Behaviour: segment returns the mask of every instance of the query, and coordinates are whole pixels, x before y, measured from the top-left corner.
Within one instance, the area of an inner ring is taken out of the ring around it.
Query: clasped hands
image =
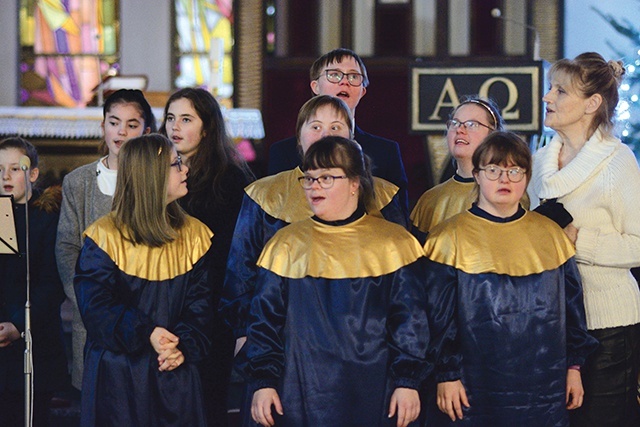
[[[178,349],[179,339],[177,336],[162,327],[155,327],[150,337],[151,344],[158,355],[159,371],[172,371],[181,365],[185,359],[183,353]]]

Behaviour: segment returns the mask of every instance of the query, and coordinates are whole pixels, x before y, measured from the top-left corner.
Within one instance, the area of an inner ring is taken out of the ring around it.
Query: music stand
[[[0,254],[12,254],[17,255],[19,254],[15,223],[13,214],[12,195],[0,195]]]

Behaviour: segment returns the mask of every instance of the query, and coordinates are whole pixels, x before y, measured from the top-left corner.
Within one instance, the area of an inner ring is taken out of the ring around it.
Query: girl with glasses
[[[504,123],[499,110],[493,101],[475,96],[470,96],[462,99],[460,103],[451,113],[450,118],[447,122],[447,131],[446,136],[449,152],[455,161],[457,167],[454,176],[445,182],[434,187],[426,192],[421,196],[411,214],[412,232],[423,243],[428,231],[442,221],[469,208],[473,200],[474,181],[473,176],[472,155],[481,142],[492,132],[502,130]]]
[[[112,212],[98,220],[85,231],[85,241],[78,261],[74,283],[79,308],[87,331],[80,425],[159,426],[164,425],[207,426],[197,363],[202,361],[209,350],[213,312],[207,279],[212,233],[206,225],[185,213],[176,201],[187,194],[187,165],[178,166],[178,155],[172,143],[163,135],[153,134],[132,139],[121,148],[117,183]]]
[[[424,289],[419,280],[423,259],[419,243],[403,227],[365,213],[373,202],[373,181],[359,145],[352,140],[330,135],[314,143],[306,152],[302,163],[304,192],[313,216],[282,228],[266,245],[258,261],[259,269],[255,294],[251,304],[246,355],[249,360],[244,372],[249,376],[249,396],[253,396],[245,414],[245,425],[249,425],[249,406],[252,420],[264,426],[406,426],[418,417],[420,405],[417,389],[427,373],[425,358],[429,332],[426,316],[421,307]]]
[[[478,197],[470,209],[451,218],[432,229],[424,247],[428,260],[426,281],[428,292],[427,305],[434,347],[442,348],[435,365],[436,396],[429,398],[426,418],[431,426],[467,425],[482,426],[568,426],[569,410],[580,407],[584,398],[580,368],[598,343],[587,333],[581,284],[572,244],[555,222],[535,212],[527,211],[519,204],[531,175],[531,155],[528,147],[515,133],[493,132],[473,153],[473,174],[478,186]]]
[[[225,319],[233,328],[237,338],[241,338],[239,345],[243,343],[246,333],[246,323],[250,302],[254,292],[257,272],[256,262],[267,241],[280,229],[290,224],[310,217],[314,214],[305,200],[304,190],[297,180],[305,175],[300,168],[294,169],[261,179],[246,187],[241,211],[239,215],[230,252],[221,305],[221,310]],[[341,99],[326,95],[318,95],[305,103],[300,110],[297,121],[296,130],[299,150],[304,154],[320,139],[330,135],[351,138],[353,134],[353,122],[350,110]],[[373,185],[375,196],[368,212],[371,216],[378,216],[405,226],[406,222],[400,203],[399,187],[380,178],[374,178]],[[242,362],[242,354],[238,359]]]

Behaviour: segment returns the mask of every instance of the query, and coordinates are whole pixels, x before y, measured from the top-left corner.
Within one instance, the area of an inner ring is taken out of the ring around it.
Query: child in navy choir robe
[[[525,211],[519,203],[531,174],[531,155],[526,144],[513,133],[497,132],[490,134],[473,155],[473,173],[479,188],[478,200],[470,209],[453,217],[433,229],[427,238],[425,249],[429,262],[427,270],[428,312],[431,320],[433,345],[441,348],[435,367],[437,394],[427,403],[426,426],[461,425],[486,426],[568,426],[568,411],[580,407],[584,395],[579,369],[598,344],[587,333],[580,277],[574,259],[575,250],[562,229],[549,219],[535,212]]]
[[[291,170],[260,179],[245,188],[245,193],[235,229],[230,251],[220,308],[222,314],[234,331],[237,338],[244,339],[250,302],[254,294],[257,271],[256,262],[267,241],[280,229],[292,223],[311,217],[313,213],[306,201],[303,188],[299,185],[298,180],[304,173],[297,167]],[[319,95],[306,102],[301,108],[297,119],[296,132],[300,151],[304,153],[317,141],[324,136],[333,135],[349,138],[353,137],[353,120],[350,110],[342,99],[325,95]],[[374,177],[375,202],[369,209],[369,215],[381,217],[404,226],[407,220],[401,208],[399,190],[397,186],[383,179]]]
[[[474,200],[474,185],[472,156],[474,152],[487,135],[495,131],[502,131],[504,127],[504,121],[500,114],[500,110],[492,100],[473,95],[462,97],[459,104],[451,111],[447,124],[446,140],[449,153],[455,162],[455,174],[446,181],[426,191],[419,199],[411,213],[412,233],[423,243],[430,229],[449,218],[470,208]]]
[[[258,261],[259,272],[255,296],[251,302],[245,369],[251,401],[246,402],[243,418],[245,426],[332,426],[407,426],[417,418],[420,410],[418,390],[428,371],[426,358],[429,330],[423,303],[425,287],[420,282],[424,259],[420,244],[401,226],[366,213],[374,190],[359,144],[345,138],[330,136],[317,141],[306,151],[299,180],[314,216],[280,229],[267,244]]]
[[[130,139],[121,149],[117,183],[112,212],[98,220],[85,231],[85,241],[78,260],[74,282],[79,309],[87,331],[81,405],[81,426],[111,425],[144,427],[169,426],[207,426],[197,365],[205,357],[210,345],[209,329],[213,318],[207,281],[207,260],[211,245],[212,232],[198,220],[185,214],[177,203],[177,199],[187,194],[187,167],[183,165],[172,143],[163,135],[153,134]]]

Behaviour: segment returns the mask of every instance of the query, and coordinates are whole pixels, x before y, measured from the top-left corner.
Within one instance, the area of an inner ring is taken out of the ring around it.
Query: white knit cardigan
[[[629,269],[640,265],[640,170],[633,152],[617,138],[605,137],[599,129],[586,143],[574,159],[561,169],[558,164],[560,150],[563,144],[557,134],[549,144],[535,153],[531,180],[528,190],[531,200],[531,209],[535,208],[541,199],[557,198],[574,217],[574,224],[579,230],[576,246],[576,258],[583,282],[584,298],[588,330],[640,324],[640,290]]]

